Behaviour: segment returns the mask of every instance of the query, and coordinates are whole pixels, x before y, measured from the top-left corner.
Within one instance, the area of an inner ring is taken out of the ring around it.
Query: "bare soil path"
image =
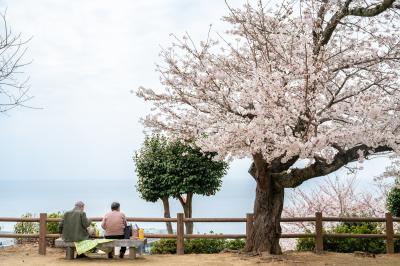
[[[47,248],[47,256],[41,256],[37,254],[37,247],[30,245],[22,245],[17,247],[5,248],[0,249],[0,265],[14,266],[15,265],[32,265],[36,266],[59,265],[79,266],[84,265],[108,265],[123,266],[127,265],[144,266],[182,266],[187,265],[193,266],[197,265],[202,266],[225,266],[248,265],[292,265],[301,266],[305,265],[320,266],[336,265],[385,266],[393,266],[400,265],[400,254],[390,255],[379,255],[374,258],[370,257],[358,257],[352,254],[328,253],[321,255],[317,255],[310,252],[287,252],[283,255],[278,257],[252,257],[239,254],[227,253],[206,255],[208,254],[194,254],[181,256],[171,255],[149,255],[140,257],[134,261],[127,259],[118,259],[108,260],[104,258],[91,258],[87,259],[70,261],[64,260],[65,251],[61,249]]]

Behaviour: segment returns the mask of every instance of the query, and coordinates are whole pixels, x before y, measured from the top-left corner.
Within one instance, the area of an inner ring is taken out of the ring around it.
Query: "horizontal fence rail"
[[[16,218],[4,217],[0,217],[0,222],[38,222],[41,220],[38,218]]]
[[[230,222],[245,222],[247,221],[246,218],[184,218],[183,221],[186,222],[225,222],[223,223]]]
[[[387,253],[394,253],[394,238],[400,238],[400,234],[394,234],[393,225],[394,222],[400,222],[400,217],[394,217],[388,212],[384,218],[376,217],[323,217],[321,212],[317,212],[315,216],[305,217],[283,217],[280,221],[285,223],[302,222],[315,222],[315,233],[281,234],[280,238],[315,238],[315,251],[318,253],[324,251],[323,242],[323,238],[359,238],[386,239]],[[127,217],[127,222],[172,222],[177,224],[177,229],[175,234],[145,234],[145,238],[157,238],[155,239],[165,238],[176,239],[177,247],[177,254],[180,255],[184,254],[184,239],[193,239],[197,238],[212,239],[246,239],[247,242],[250,239],[253,228],[254,219],[253,214],[247,214],[245,218],[185,218],[183,213],[178,213],[176,218],[161,218]],[[46,255],[46,238],[59,238],[61,234],[48,234],[46,231],[46,225],[50,222],[60,222],[62,218],[48,218],[46,213],[41,213],[39,218],[26,218],[0,217],[0,222],[30,222],[39,223],[39,234],[17,234],[13,233],[5,234],[0,234],[0,238],[39,238],[39,254]],[[362,234],[340,233],[331,234],[323,232],[323,222],[380,222],[385,223],[385,234]],[[186,222],[201,223],[246,223],[246,234],[184,234],[184,227]],[[89,219],[93,222],[98,222],[102,221],[102,217],[93,217]]]

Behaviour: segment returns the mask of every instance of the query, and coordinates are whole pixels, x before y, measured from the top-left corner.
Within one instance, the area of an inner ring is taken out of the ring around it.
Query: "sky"
[[[33,62],[24,69],[30,77],[30,94],[35,97],[28,104],[41,109],[35,110],[20,108],[0,117],[0,179],[98,179],[125,178],[134,176],[132,157],[134,150],[138,149],[144,137],[143,128],[139,121],[150,108],[132,92],[140,86],[159,87],[159,78],[155,70],[155,63],[160,62],[159,56],[160,46],[168,46],[171,40],[170,33],[182,35],[187,31],[196,39],[205,37],[210,23],[215,24],[215,29],[223,31],[226,25],[219,19],[227,10],[223,1],[180,1],[176,0],[108,1],[45,1],[15,0],[11,1],[1,1],[0,8],[3,12],[7,9],[7,19],[14,32],[21,32],[26,39],[32,36],[25,59]]]
[[[224,32],[228,26],[219,19],[228,12],[224,0],[118,0],[114,1],[96,0],[71,1],[67,0],[1,0],[0,11],[7,11],[7,21],[14,32],[22,32],[24,38],[33,38],[28,44],[28,51],[24,59],[33,62],[24,69],[30,77],[30,94],[35,97],[28,104],[38,109],[17,108],[0,117],[0,180],[90,180],[135,179],[132,155],[140,146],[144,138],[143,127],[139,121],[150,110],[150,106],[134,95],[139,86],[154,87],[160,86],[158,75],[155,71],[155,63],[160,62],[158,55],[161,47],[169,46],[171,33],[181,36],[187,31],[196,40],[205,39],[210,23],[216,32]],[[250,160],[234,161],[226,178],[246,178],[253,183],[247,172]],[[367,164],[360,174],[369,180],[384,169],[388,160],[378,159]],[[229,0],[233,7],[242,5],[242,0]]]

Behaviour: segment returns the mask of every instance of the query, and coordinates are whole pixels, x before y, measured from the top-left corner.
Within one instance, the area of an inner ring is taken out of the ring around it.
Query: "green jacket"
[[[86,213],[82,211],[78,208],[74,208],[74,209],[65,213],[63,218],[59,225],[59,230],[62,234],[62,239],[66,241],[71,241],[75,242],[89,239],[89,235],[87,229],[90,225],[90,221],[86,218]]]

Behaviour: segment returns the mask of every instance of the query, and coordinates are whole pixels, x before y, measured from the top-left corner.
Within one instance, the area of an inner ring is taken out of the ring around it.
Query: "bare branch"
[[[4,113],[16,107],[30,107],[26,105],[26,102],[32,99],[32,96],[29,96],[28,78],[23,77],[24,74],[22,70],[28,63],[22,61],[27,49],[25,46],[30,39],[23,41],[21,33],[14,35],[7,24],[5,13],[0,15],[3,25],[2,33],[0,31],[0,113]]]

